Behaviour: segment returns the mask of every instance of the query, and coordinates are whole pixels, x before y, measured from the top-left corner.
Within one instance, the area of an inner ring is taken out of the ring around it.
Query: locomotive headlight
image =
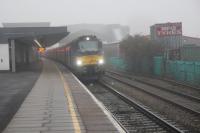
[[[102,65],[103,63],[104,65],[104,59],[99,59],[98,64]]]
[[[91,39],[88,37],[86,37],[86,40],[89,41]]]
[[[76,62],[77,67],[78,66],[81,66],[82,64],[82,62],[79,58]]]

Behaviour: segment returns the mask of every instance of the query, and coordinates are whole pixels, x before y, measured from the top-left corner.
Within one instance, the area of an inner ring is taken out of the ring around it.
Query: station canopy
[[[0,28],[0,44],[7,43],[8,43],[8,40],[13,39],[17,40],[18,41],[23,43],[24,44],[31,45],[36,44],[36,41],[40,43],[42,46],[43,47],[48,47],[56,43],[62,39],[62,38],[66,37],[69,33],[67,30],[67,26],[63,26],[59,27],[6,27]]]

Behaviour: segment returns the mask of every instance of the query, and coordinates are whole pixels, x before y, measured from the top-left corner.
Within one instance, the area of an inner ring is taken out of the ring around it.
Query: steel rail
[[[152,112],[146,109],[146,108],[134,101],[132,99],[116,90],[111,86],[110,85],[106,83],[101,81],[100,83],[104,86],[105,86],[105,88],[116,95],[121,99],[128,104],[132,106],[138,110],[143,114],[149,118],[162,127],[168,131],[174,133],[183,133],[183,131],[182,131],[176,127],[165,120],[161,118]]]
[[[158,85],[144,81],[140,79],[135,78],[134,77],[123,74],[115,72],[108,71],[106,72],[121,76],[125,77],[129,79],[133,79],[134,78],[134,80],[141,83],[146,84],[150,86],[154,87],[158,89],[166,91],[177,95],[185,97],[189,99],[200,103],[200,98],[187,94],[180,92],[174,91]]]
[[[191,113],[192,114],[196,115],[196,116],[200,117],[200,112],[189,108],[184,106],[185,105],[183,105],[176,103],[169,99],[164,98],[153,93],[146,90],[142,88],[129,83],[125,81],[122,81],[121,79],[108,75],[104,75],[118,81],[124,84],[139,90],[150,95],[154,97],[156,97],[162,100],[171,104],[179,107]]]

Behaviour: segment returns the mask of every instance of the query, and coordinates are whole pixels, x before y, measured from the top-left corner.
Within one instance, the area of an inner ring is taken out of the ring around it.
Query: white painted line
[[[58,72],[62,82],[63,82],[64,92],[65,90],[65,95],[67,99],[67,103],[69,104],[67,104],[69,108],[69,110],[73,124],[74,130],[75,133],[81,133],[81,130],[77,115],[77,113],[76,113],[74,104],[72,96],[71,91],[69,88],[68,84],[66,82],[64,77],[62,73],[59,69],[56,64],[54,64]]]
[[[73,73],[71,73],[72,75],[79,83],[91,97],[95,102],[101,109],[108,118],[120,133],[126,133],[123,129],[116,121],[112,116],[112,115],[100,101],[89,91],[85,85],[81,82],[80,81]]]

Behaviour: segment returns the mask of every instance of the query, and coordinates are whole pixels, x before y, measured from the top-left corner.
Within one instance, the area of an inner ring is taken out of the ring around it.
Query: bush
[[[120,42],[120,50],[122,54],[122,57],[128,65],[128,70],[134,72],[134,73],[147,74],[151,74],[153,71],[153,57],[156,56],[162,55],[163,51],[163,46],[160,44],[156,42],[150,40],[148,37],[139,35],[134,35],[136,36],[128,36],[127,38]]]

